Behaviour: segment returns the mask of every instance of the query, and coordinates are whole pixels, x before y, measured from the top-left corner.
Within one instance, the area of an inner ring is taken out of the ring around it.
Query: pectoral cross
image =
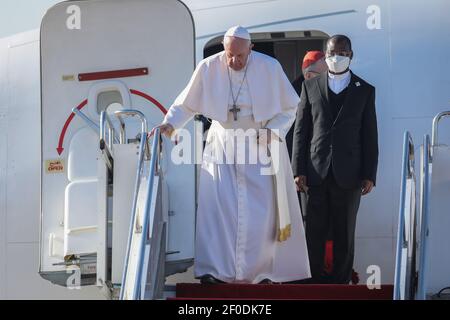
[[[238,105],[234,104],[232,108],[229,111],[233,113],[234,121],[237,121],[237,113],[240,112],[241,109],[236,106]]]

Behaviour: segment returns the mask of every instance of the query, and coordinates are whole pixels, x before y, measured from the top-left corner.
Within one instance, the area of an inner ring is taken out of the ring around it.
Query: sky
[[[0,38],[2,38],[26,31],[40,28],[40,23],[44,14],[45,14],[46,10],[55,4],[64,1],[62,0],[0,0]]]

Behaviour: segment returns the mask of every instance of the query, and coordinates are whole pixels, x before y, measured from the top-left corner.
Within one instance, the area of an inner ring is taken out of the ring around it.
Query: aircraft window
[[[111,112],[119,110],[118,107],[123,105],[123,100],[121,95],[119,91],[115,90],[110,90],[112,91],[105,91],[98,94],[97,103],[97,111],[99,115],[103,110],[107,110],[108,108],[108,113],[109,113],[111,109]]]

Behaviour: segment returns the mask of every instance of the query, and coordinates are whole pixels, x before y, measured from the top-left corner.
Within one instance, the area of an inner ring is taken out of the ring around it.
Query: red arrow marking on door
[[[167,111],[162,104],[152,97],[140,91],[132,89],[130,89],[130,92],[133,94],[140,96],[145,99],[151,102],[152,103],[161,110],[162,113],[166,115]]]
[[[57,148],[58,156],[59,154],[60,156],[64,149],[63,147],[63,143],[66,132],[68,128],[75,115],[76,114],[72,112],[71,114],[66,121],[60,135],[59,139],[59,143]],[[77,108],[79,110],[80,110],[87,105],[88,101],[86,98]]]
[[[64,150],[63,145],[65,135],[68,128],[75,115],[76,114],[72,112],[66,121],[60,135],[59,140],[58,146],[56,149],[58,153],[58,155],[61,155]],[[167,111],[162,104],[152,97],[140,91],[132,89],[130,89],[130,92],[135,95],[137,95],[147,100],[155,105],[164,114],[168,113],[167,112]],[[86,98],[76,109],[80,110],[86,106],[88,102]]]

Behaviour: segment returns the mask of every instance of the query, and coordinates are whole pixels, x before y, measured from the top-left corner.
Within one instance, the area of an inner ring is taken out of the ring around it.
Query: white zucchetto
[[[250,35],[247,29],[243,27],[238,25],[239,26],[234,26],[227,30],[227,31],[224,36],[225,37],[234,37],[248,40],[252,40],[251,39]]]

